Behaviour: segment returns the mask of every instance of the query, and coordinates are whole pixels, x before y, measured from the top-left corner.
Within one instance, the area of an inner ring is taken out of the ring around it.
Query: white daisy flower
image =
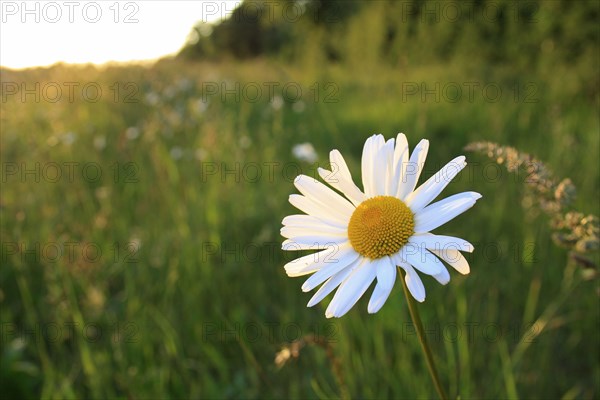
[[[395,283],[398,266],[406,272],[405,281],[413,297],[420,302],[425,301],[425,288],[417,271],[431,276],[442,284],[448,283],[451,277],[441,259],[462,274],[469,274],[469,264],[459,251],[473,252],[474,247],[468,242],[459,238],[429,233],[472,207],[482,195],[474,192],[460,193],[432,203],[447,185],[466,165],[464,156],[456,157],[424,183],[416,188],[428,152],[429,142],[422,139],[410,156],[406,136],[400,133],[396,139],[385,140],[382,135],[374,135],[365,142],[362,158],[362,178],[364,191],[360,190],[353,181],[349,170],[340,152],[334,149],[330,154],[331,171],[319,168],[321,178],[345,197],[311,177],[301,175],[296,178],[295,185],[302,194],[292,194],[289,199],[290,203],[307,214],[286,216],[280,233],[288,239],[283,242],[283,250],[302,250],[317,249],[321,251],[298,258],[284,265],[288,276],[294,277],[312,274],[301,288],[305,293],[321,285],[308,304],[310,308],[338,288],[325,313],[326,317],[340,317],[349,311],[376,279],[376,284],[368,305],[368,313],[375,313],[384,305]]]

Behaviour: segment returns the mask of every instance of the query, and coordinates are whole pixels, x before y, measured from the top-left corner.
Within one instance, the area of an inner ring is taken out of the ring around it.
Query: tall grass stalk
[[[404,278],[405,273],[401,272],[401,280],[406,300],[408,305],[411,318],[416,329],[420,344],[426,359],[427,366],[437,392],[440,399],[445,400],[447,397],[440,381],[435,365],[432,353],[428,344],[427,340],[416,303],[409,291]]]

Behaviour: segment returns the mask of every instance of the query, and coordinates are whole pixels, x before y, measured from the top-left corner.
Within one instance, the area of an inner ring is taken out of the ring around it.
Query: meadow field
[[[493,141],[537,156],[559,179],[570,177],[578,192],[572,208],[586,214],[600,215],[598,83],[582,65],[543,65],[529,73],[517,67],[470,63],[468,57],[416,65],[323,64],[308,57],[304,62],[289,63],[267,57],[246,60],[188,61],[169,58],[150,65],[58,66],[18,71],[2,68],[1,137],[2,186],[0,203],[2,254],[0,274],[1,368],[2,392],[11,398],[430,398],[435,396],[399,281],[382,310],[370,316],[364,297],[343,319],[326,319],[323,312],[330,298],[312,309],[305,306],[312,294],[301,292],[302,278],[288,278],[282,266],[298,255],[281,251],[281,220],[296,211],[287,201],[298,173],[316,176],[317,167],[327,167],[329,150],[340,149],[358,183],[364,140],[378,132],[389,138],[405,132],[412,149],[422,137],[430,140],[430,150],[421,183],[456,155],[465,154],[469,166],[444,190],[443,197],[471,189],[484,195],[473,209],[442,227],[443,234],[461,237],[475,244],[469,276],[451,271],[451,282],[445,286],[423,276],[428,298],[419,307],[442,381],[451,398],[538,398],[591,399],[600,396],[599,286],[597,268],[583,268],[553,241],[549,217],[532,202],[525,171],[510,173],[483,154],[464,150],[470,142]],[[283,365],[275,363],[276,355],[302,338],[307,343]],[[317,159],[299,159],[292,153],[295,144],[312,144]]]

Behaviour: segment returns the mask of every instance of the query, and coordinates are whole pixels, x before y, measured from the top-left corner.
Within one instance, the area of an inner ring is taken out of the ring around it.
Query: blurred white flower
[[[145,97],[146,102],[151,105],[154,106],[158,105],[160,101],[160,97],[156,92],[150,91]]]
[[[193,88],[193,81],[187,78],[182,78],[178,80],[177,85],[181,91],[187,91]]]
[[[314,163],[318,157],[314,148],[311,143],[305,142],[307,143],[297,144],[293,147],[292,152],[293,154],[298,160],[303,161],[310,163]]]
[[[181,147],[177,146],[176,146],[172,148],[171,147],[170,154],[171,158],[175,160],[178,160],[182,158],[183,154],[183,150]]]
[[[73,132],[68,132],[64,134],[63,134],[61,138],[62,142],[67,145],[70,145],[74,143],[77,137],[77,134]]]
[[[131,253],[129,254],[136,254],[140,249],[142,245],[142,240],[136,235],[134,235],[129,238],[128,246],[127,250]]]
[[[96,197],[101,200],[108,198],[110,195],[110,191],[111,193],[110,187],[104,186],[100,186],[102,187],[98,187],[95,192]]]
[[[164,98],[170,99],[174,98],[178,91],[178,89],[176,86],[172,85],[170,85],[164,90],[163,95],[166,97]]]
[[[100,136],[95,136],[93,142],[94,147],[98,150],[103,150],[106,146],[106,137],[102,135]]]
[[[247,149],[252,144],[252,140],[246,135],[242,135],[239,140],[239,144],[240,148],[245,149]]]
[[[134,140],[139,137],[140,133],[140,129],[136,127],[130,127],[126,129],[125,135],[128,140]]]
[[[193,106],[193,110],[198,114],[203,114],[207,109],[209,105],[209,100],[200,98],[195,101]]]
[[[275,95],[271,100],[270,103],[272,108],[277,111],[281,109],[283,107],[284,103],[284,102],[283,98],[279,95]]]

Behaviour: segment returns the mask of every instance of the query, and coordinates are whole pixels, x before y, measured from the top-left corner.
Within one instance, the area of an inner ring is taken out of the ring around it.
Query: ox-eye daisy
[[[291,194],[289,202],[307,215],[289,215],[283,219],[282,236],[289,238],[283,242],[283,250],[319,249],[323,251],[301,257],[285,265],[288,276],[311,275],[301,288],[306,292],[322,285],[308,303],[309,307],[318,303],[334,290],[338,288],[325,313],[327,317],[340,317],[349,311],[376,279],[376,284],[368,305],[368,313],[375,313],[384,305],[395,283],[398,266],[405,271],[405,282],[413,297],[421,303],[425,298],[425,288],[416,270],[433,277],[442,284],[449,283],[450,276],[441,259],[463,274],[469,273],[469,264],[459,251],[473,252],[473,246],[463,239],[429,233],[474,205],[481,195],[474,192],[463,192],[432,203],[445,187],[466,165],[464,156],[456,157],[424,183],[416,189],[430,143],[423,139],[410,156],[406,136],[400,133],[396,139],[385,140],[382,135],[374,135],[365,142],[362,158],[362,179],[364,191],[360,190],[353,181],[349,170],[340,152],[334,149],[330,154],[331,171],[319,168],[321,178],[344,196],[312,178],[304,175],[297,176],[294,184],[303,195]]]

